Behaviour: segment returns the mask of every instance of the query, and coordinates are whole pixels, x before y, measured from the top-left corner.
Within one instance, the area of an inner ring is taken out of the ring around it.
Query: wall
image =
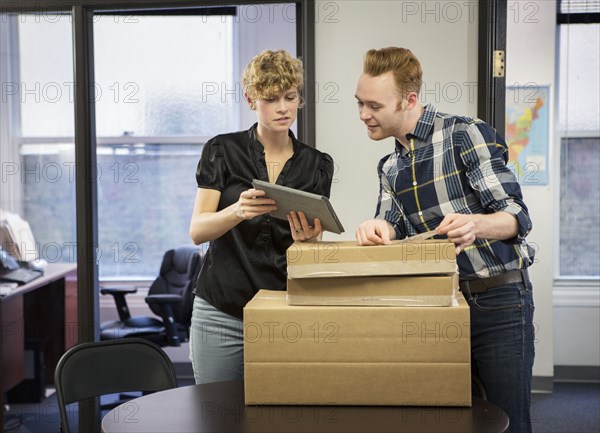
[[[540,86],[549,84],[551,96],[555,88],[555,53],[556,1],[545,1],[534,2],[512,1],[508,3],[507,32],[506,85],[524,85],[528,83],[535,83]],[[556,232],[554,214],[554,204],[555,172],[551,170],[549,186],[523,186],[524,198],[529,208],[534,227],[528,238],[536,248],[536,262],[531,268],[531,276],[534,286],[534,298],[536,309],[534,320],[536,328],[536,358],[534,376],[552,377],[554,373],[554,358],[552,292],[554,269],[554,248],[557,237],[547,235]],[[549,164],[551,167],[556,155],[553,130],[554,105],[551,99],[550,109]]]

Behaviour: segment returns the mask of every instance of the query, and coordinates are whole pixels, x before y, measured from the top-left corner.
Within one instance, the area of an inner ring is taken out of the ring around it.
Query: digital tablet
[[[339,234],[343,233],[344,229],[335,212],[328,198],[324,196],[295,189],[255,179],[252,183],[255,189],[266,191],[266,197],[276,200],[277,210],[270,213],[270,215],[276,218],[287,220],[287,215],[292,211],[302,211],[306,215],[307,219],[311,224],[315,217],[320,219],[323,230]]]

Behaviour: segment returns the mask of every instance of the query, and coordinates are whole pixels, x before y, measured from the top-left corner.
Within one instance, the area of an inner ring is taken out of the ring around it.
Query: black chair
[[[134,337],[143,338],[162,346],[180,346],[182,341],[188,341],[193,302],[193,295],[192,290],[206,250],[206,244],[199,247],[187,245],[168,250],[164,255],[159,275],[149,288],[148,295],[145,299],[151,310],[159,317],[141,316],[132,317],[127,304],[126,295],[134,293],[138,290],[134,288],[101,288],[101,295],[113,295],[119,316],[119,320],[101,323],[100,340],[111,340]]]
[[[148,393],[177,387],[177,381],[173,364],[164,351],[156,345],[146,340],[134,338],[120,340],[95,342],[80,344],[68,350],[60,359],[55,370],[55,383],[61,423],[61,432],[70,433],[67,405],[87,399],[113,393],[139,391]]]

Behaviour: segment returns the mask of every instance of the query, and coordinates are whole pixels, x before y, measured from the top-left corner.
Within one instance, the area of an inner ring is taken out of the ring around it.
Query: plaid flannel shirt
[[[506,165],[508,158],[508,148],[502,137],[496,134],[494,129],[479,119],[450,115],[438,112],[434,106],[427,105],[413,132],[407,135],[412,147],[408,151],[396,140],[396,151],[381,159],[378,165],[380,188],[377,208],[375,217],[389,222],[394,228],[398,239],[435,229],[441,222],[445,215],[451,213],[474,214],[487,214],[504,211],[516,216],[519,228],[515,238],[502,241],[478,239],[458,255],[457,260],[461,278],[489,277],[511,270],[525,268],[534,262],[534,249],[524,240],[533,227],[518,183],[513,173]]]

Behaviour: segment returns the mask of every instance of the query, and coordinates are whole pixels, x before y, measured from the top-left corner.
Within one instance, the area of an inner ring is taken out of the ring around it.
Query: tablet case
[[[253,183],[254,189],[266,191],[266,196],[276,201],[278,209],[270,213],[271,217],[287,220],[287,215],[291,211],[300,211],[304,212],[309,222],[313,222],[314,218],[319,218],[321,222],[323,230],[339,234],[343,233],[344,229],[335,212],[328,198],[324,196],[295,189],[255,179],[254,178]]]

